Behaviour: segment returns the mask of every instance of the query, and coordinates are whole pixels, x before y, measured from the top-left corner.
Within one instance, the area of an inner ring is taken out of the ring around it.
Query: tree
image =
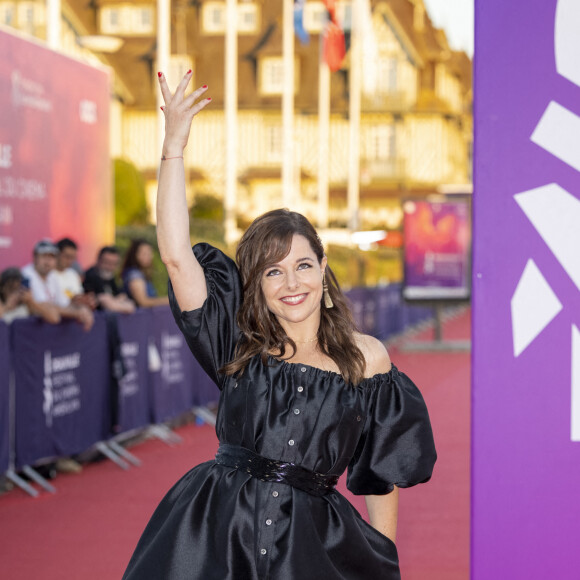
[[[114,166],[115,217],[116,226],[139,225],[143,225],[148,222],[149,214],[146,197],[145,182],[143,177],[139,170],[131,162],[121,159],[114,159]]]

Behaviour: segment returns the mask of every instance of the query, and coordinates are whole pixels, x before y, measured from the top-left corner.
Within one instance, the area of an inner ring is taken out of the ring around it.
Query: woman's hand
[[[160,87],[165,104],[162,108],[165,118],[165,137],[163,147],[163,156],[168,157],[183,155],[183,151],[188,141],[192,121],[195,115],[209,104],[212,98],[207,98],[197,101],[207,90],[207,84],[201,87],[186,96],[185,92],[192,76],[191,69],[184,77],[173,94],[172,94],[162,73],[158,73]]]

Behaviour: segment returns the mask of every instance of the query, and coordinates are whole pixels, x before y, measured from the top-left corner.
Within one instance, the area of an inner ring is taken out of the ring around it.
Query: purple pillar
[[[472,580],[580,579],[580,112],[580,3],[576,0],[476,0],[474,249],[473,286],[472,555]]]

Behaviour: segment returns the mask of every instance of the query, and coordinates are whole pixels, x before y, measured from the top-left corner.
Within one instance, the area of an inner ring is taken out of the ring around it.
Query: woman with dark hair
[[[138,307],[146,308],[155,306],[168,304],[168,297],[159,297],[153,285],[151,278],[153,263],[153,249],[150,243],[144,239],[135,239],[132,242],[126,254],[122,270],[122,278],[125,292],[129,298],[133,300]]]
[[[160,74],[166,125],[157,207],[158,242],[170,279],[170,302],[176,321],[198,361],[221,390],[216,429],[220,444],[215,459],[193,468],[168,492],[149,522],[125,573],[124,579],[275,580],[400,579],[395,538],[399,489],[429,480],[436,457],[428,414],[421,394],[409,378],[392,366],[387,352],[378,340],[358,333],[345,300],[328,265],[320,239],[306,218],[289,210],[275,210],[256,219],[242,237],[234,262],[209,244],[198,244],[190,251],[183,157],[193,117],[208,104],[209,98],[196,102],[206,90],[205,86],[185,97],[190,71],[172,95]],[[348,468],[347,487],[355,494],[365,494],[371,525],[367,524],[349,502],[334,489],[339,476]]]

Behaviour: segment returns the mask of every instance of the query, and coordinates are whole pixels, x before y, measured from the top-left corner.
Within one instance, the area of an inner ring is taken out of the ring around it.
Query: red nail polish
[[[210,97],[208,97],[207,100],[210,101],[213,99]]]
[[[164,107],[162,106],[159,108],[163,111],[164,111]]]
[[[158,77],[161,78],[162,74],[161,72],[158,72]]]
[[[203,85],[202,88],[205,89],[209,86],[206,85]]]
[[[188,74],[190,74],[192,71],[190,68],[187,73]]]

